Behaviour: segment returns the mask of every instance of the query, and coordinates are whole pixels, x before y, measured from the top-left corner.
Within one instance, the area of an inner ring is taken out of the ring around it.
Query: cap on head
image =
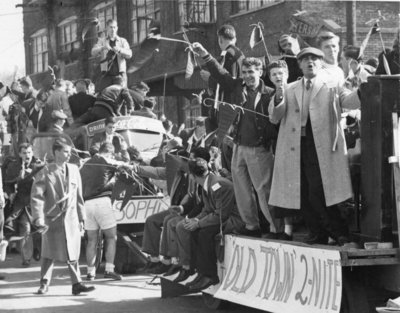
[[[195,121],[195,126],[200,126],[198,127],[205,126],[206,117],[200,116],[201,117],[197,117]]]
[[[325,58],[324,57],[324,53],[320,50],[316,48],[312,47],[308,47],[303,49],[298,53],[297,58],[297,60],[301,61],[306,55],[313,55],[321,59]]]
[[[51,116],[53,120],[62,119],[67,119],[67,115],[61,110],[54,110],[51,114]]]

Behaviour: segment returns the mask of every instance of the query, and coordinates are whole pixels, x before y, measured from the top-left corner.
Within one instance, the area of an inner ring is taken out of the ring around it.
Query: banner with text
[[[127,204],[121,212],[120,209],[122,200],[118,200],[114,202],[113,206],[115,213],[117,224],[131,224],[144,223],[147,217],[154,214],[168,209],[169,198],[153,198],[131,199]]]
[[[335,250],[328,250],[260,240],[252,240],[231,236],[226,236],[225,244],[224,277],[215,297],[259,309],[276,313],[294,312],[299,313],[332,313],[340,311],[342,288],[342,275],[340,259],[340,253]]]

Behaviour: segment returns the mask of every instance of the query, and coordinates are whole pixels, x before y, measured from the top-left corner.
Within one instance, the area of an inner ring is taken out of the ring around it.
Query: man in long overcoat
[[[274,206],[291,209],[302,209],[302,213],[311,232],[309,243],[327,243],[329,235],[340,244],[347,242],[348,230],[346,224],[341,218],[336,204],[344,201],[352,196],[352,192],[347,152],[343,131],[340,124],[342,107],[351,108],[359,107],[360,103],[357,91],[351,92],[330,79],[321,71],[323,52],[314,48],[305,48],[297,56],[300,67],[303,71],[305,77],[289,85],[284,89],[277,89],[276,93],[269,106],[271,123],[280,123],[269,204]]]
[[[31,194],[31,207],[34,224],[40,229],[48,228],[47,232],[44,232],[42,236],[42,258],[40,287],[37,294],[43,294],[47,293],[53,271],[54,261],[63,261],[67,263],[70,274],[72,285],[72,293],[76,295],[82,292],[94,291],[94,287],[89,287],[82,284],[81,281],[78,262],[80,253],[81,235],[84,228],[85,214],[80,173],[78,167],[75,165],[67,163],[71,155],[71,147],[66,139],[60,138],[55,140],[53,147],[53,151],[55,158],[55,162],[46,166],[38,173],[33,184]]]

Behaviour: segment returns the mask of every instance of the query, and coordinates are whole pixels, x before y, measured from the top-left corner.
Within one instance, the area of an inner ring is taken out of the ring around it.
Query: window
[[[32,67],[33,73],[38,73],[47,70],[48,64],[48,56],[47,37],[47,33],[46,29],[41,29],[35,33],[31,36],[32,42],[31,40],[33,54]]]
[[[147,35],[149,30],[149,26],[152,20],[160,20],[160,0],[132,0],[132,8],[133,6],[132,15],[132,43],[137,44],[144,40]]]
[[[59,31],[59,35],[60,51],[63,52],[69,52],[73,49],[78,49],[80,44],[77,38],[77,29],[76,16],[73,16],[63,21],[59,24],[58,25]]]
[[[243,12],[248,11],[266,6],[278,2],[282,2],[282,0],[240,0],[235,3],[236,7],[234,10],[235,13]]]
[[[178,0],[179,12],[180,26],[185,25],[185,23],[211,23],[216,21],[216,0]]]
[[[98,18],[99,22],[98,29],[103,32],[106,28],[106,22],[111,19],[116,20],[117,20],[117,15],[116,4],[115,0],[111,1],[106,1],[99,4],[93,8],[94,13],[95,11],[95,16]]]

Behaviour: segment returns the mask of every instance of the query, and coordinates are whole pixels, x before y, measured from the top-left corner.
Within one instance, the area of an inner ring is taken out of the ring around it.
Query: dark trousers
[[[116,83],[116,78],[122,77],[124,81],[123,86],[124,87],[126,87],[127,83],[127,76],[125,72],[122,72],[117,75],[111,75],[107,73],[102,72],[102,73],[99,79],[96,83],[95,88],[96,86],[96,92],[101,92],[103,89]]]
[[[192,260],[196,260],[195,262],[195,266],[199,274],[212,278],[217,276],[217,263],[216,246],[216,242],[215,237],[220,231],[220,225],[213,225],[215,226],[210,226],[199,229],[193,232],[191,237],[192,241],[191,245],[192,247],[192,251],[196,254],[192,256]]]
[[[85,113],[75,120],[74,124],[74,127],[78,127],[89,124],[89,123],[103,119],[107,118],[108,117],[114,116],[114,114],[104,107],[99,105],[95,105],[92,109]]]
[[[165,218],[170,214],[168,210],[166,210],[152,215],[147,218],[145,222],[143,238],[142,247],[142,251],[153,256],[158,256],[160,253],[160,241],[163,223]]]
[[[301,137],[301,212],[312,235],[330,236],[336,240],[342,236],[348,237],[348,227],[345,220],[341,216],[337,205],[327,207],[325,199],[323,186],[319,164],[310,122],[309,120],[306,126],[306,136]]]

